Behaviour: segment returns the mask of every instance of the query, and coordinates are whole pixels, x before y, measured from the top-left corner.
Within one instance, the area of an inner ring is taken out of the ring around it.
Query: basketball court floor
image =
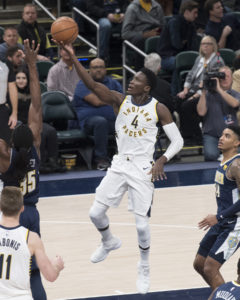
[[[49,283],[43,280],[49,300],[94,298],[99,299],[153,299],[164,300],[177,299],[183,300],[194,299],[201,300],[209,298],[210,290],[202,279],[193,269],[192,265],[199,243],[205,232],[198,229],[197,225],[199,221],[209,213],[215,213],[216,209],[215,196],[213,181],[216,168],[218,163],[195,163],[191,164],[170,164],[166,166],[167,181],[157,182],[150,221],[151,231],[151,250],[150,259],[151,285],[149,293],[145,295],[138,295],[136,288],[137,266],[139,255],[134,219],[133,215],[127,211],[127,194],[118,208],[111,208],[109,212],[110,224],[112,232],[122,239],[122,248],[111,252],[106,260],[97,264],[90,263],[90,255],[100,243],[100,236],[90,221],[88,214],[89,209],[94,199],[94,191],[105,173],[96,171],[69,172],[63,175],[47,175],[41,176],[41,196],[38,206],[41,218],[41,234],[48,254],[51,258],[56,254],[62,255],[66,266],[55,283]],[[236,265],[239,256],[238,252],[222,267],[222,272],[226,281],[236,278]]]

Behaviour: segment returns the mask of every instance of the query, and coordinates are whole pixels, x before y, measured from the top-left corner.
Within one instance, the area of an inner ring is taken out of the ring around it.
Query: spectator
[[[151,96],[152,96],[157,99],[160,103],[162,103],[168,108],[171,113],[173,113],[174,109],[173,97],[171,95],[171,90],[169,82],[166,81],[157,76],[156,78],[157,82],[157,83],[154,89],[150,92]],[[149,69],[156,75],[158,75],[161,69],[161,57],[156,53],[150,53],[145,57],[144,62],[144,67]]]
[[[79,125],[87,134],[94,136],[94,141],[95,145],[94,152],[94,159],[97,165],[97,169],[102,170],[106,170],[110,165],[108,155],[108,134],[114,134],[115,130],[114,128],[115,124],[115,115],[112,106],[107,105],[103,102],[85,86],[81,79],[76,88],[74,95],[73,101],[73,105],[77,113]],[[104,60],[97,58],[90,61],[90,66],[89,73],[94,80],[102,83],[110,89],[115,91],[122,92],[122,87],[118,81],[106,76],[106,70]]]
[[[231,300],[238,299],[240,294],[240,260],[239,258],[237,265],[237,278],[236,280],[227,282],[221,285],[213,291],[208,300],[227,299]]]
[[[173,8],[174,2],[173,0],[157,0],[158,3],[162,6],[164,13],[165,16],[172,16],[173,12]]]
[[[240,55],[239,55],[234,59],[233,66],[233,71],[234,69],[233,76],[233,80],[232,89],[240,93]]]
[[[79,80],[79,77],[76,71],[74,64],[73,64],[71,59],[67,52],[63,49],[60,49],[60,54],[61,58],[59,62],[57,63],[49,70],[47,80],[47,89],[51,91],[52,90],[58,90],[64,92],[69,98],[71,102],[72,100],[74,92],[74,91]]]
[[[202,94],[197,105],[197,111],[199,115],[203,117],[203,134],[204,156],[205,160],[208,161],[217,160],[220,154],[218,147],[218,141],[221,135],[224,128],[231,124],[233,125],[237,125],[237,115],[236,115],[239,105],[240,97],[239,93],[231,89],[232,83],[232,73],[230,68],[226,66],[219,68],[219,72],[225,73],[225,79],[221,79],[217,78],[213,79],[209,79],[205,82]],[[211,86],[215,83],[215,87]]]
[[[1,61],[5,61],[6,59],[6,53],[9,47],[18,47],[18,48],[23,50],[23,45],[19,43],[18,44],[18,40],[19,36],[16,28],[14,27],[7,27],[4,31],[3,38],[4,42],[0,44],[0,59]]]
[[[200,129],[199,124],[201,120],[197,113],[196,108],[200,97],[204,74],[207,72],[211,72],[218,71],[220,67],[224,66],[224,62],[217,51],[217,46],[216,42],[214,38],[210,36],[206,36],[202,38],[199,50],[199,55],[196,60],[192,68],[187,75],[184,85],[184,89],[178,94],[179,103],[178,108],[180,115],[181,133],[185,141],[185,144],[202,144],[202,134]]]
[[[16,126],[17,120],[17,108],[18,102],[17,95],[17,91],[14,72],[10,69],[9,69],[7,65],[1,61],[0,62],[0,120],[1,124],[0,139],[2,139],[7,143],[11,142],[10,141],[11,133],[11,129],[12,129]],[[9,95],[12,108],[12,112],[11,113],[9,107],[7,104],[7,90],[9,91]]]
[[[6,53],[6,63],[10,69],[12,69],[16,74],[17,69],[23,65],[24,63],[23,54],[22,49],[17,46],[12,46],[14,47],[9,47]],[[21,51],[19,51],[20,49]]]
[[[104,59],[107,63],[109,60],[109,45],[111,34],[112,28],[115,31],[121,32],[121,28],[124,17],[125,1],[123,0],[110,0],[106,1],[100,0],[87,0],[87,9],[89,16],[97,21],[100,27],[100,45],[98,50],[100,58]]]
[[[162,8],[160,4],[154,0],[134,0],[127,8],[124,19],[122,29],[122,38],[129,41],[135,45],[140,49],[144,51],[145,40],[150,37],[159,35],[163,28],[164,22],[164,14]],[[143,59],[136,52],[136,57],[135,66],[138,71],[143,65]]]
[[[20,36],[20,40],[21,42],[26,39],[30,39],[30,44],[34,40],[36,46],[39,42],[40,44],[39,54],[41,55],[41,60],[48,60],[52,58],[53,56],[53,50],[51,47],[50,42],[43,27],[40,26],[37,21],[37,12],[36,8],[34,4],[29,3],[25,5],[23,10],[22,17],[22,21],[18,27],[18,32]],[[39,61],[39,56],[38,59]]]
[[[175,57],[178,53],[182,51],[193,50],[197,50],[199,46],[199,42],[194,25],[194,22],[198,15],[198,4],[194,1],[189,0],[183,3],[180,8],[180,14],[173,16],[165,26],[163,31],[160,36],[158,47],[158,53],[162,59],[162,69],[173,72],[172,77],[171,91],[173,96],[177,95],[178,89],[176,66],[176,61]]]
[[[219,48],[229,48],[235,51],[240,49],[240,24],[236,16],[229,14],[223,15],[223,8],[221,0],[207,0],[205,4],[205,9],[209,19],[208,20],[205,30],[205,33],[214,37],[218,44]]]

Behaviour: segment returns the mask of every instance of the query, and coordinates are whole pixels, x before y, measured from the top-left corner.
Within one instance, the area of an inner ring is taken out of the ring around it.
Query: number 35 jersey
[[[24,178],[21,182],[16,182],[12,180],[11,181],[11,176],[15,171],[16,170],[15,161],[16,151],[13,147],[11,154],[11,160],[10,165],[8,169],[1,177],[5,186],[16,186],[21,188],[23,196],[24,196],[24,205],[33,205],[37,203],[38,202],[39,190],[39,160],[37,152],[35,148],[36,147],[32,147],[30,155],[30,161],[27,173]]]
[[[27,243],[29,232],[29,230],[19,225],[20,226],[9,228],[0,225],[0,292],[0,299],[19,299],[30,300],[32,299],[30,287],[30,263],[31,255]]]
[[[120,107],[115,126],[116,132],[116,138],[118,149],[118,155],[124,155],[129,154],[146,157],[152,160],[153,156],[157,133],[158,129],[156,125],[158,121],[158,118],[156,108],[158,101],[152,97],[149,102],[148,102],[143,105],[138,105],[133,102],[132,97],[133,96],[127,95]]]

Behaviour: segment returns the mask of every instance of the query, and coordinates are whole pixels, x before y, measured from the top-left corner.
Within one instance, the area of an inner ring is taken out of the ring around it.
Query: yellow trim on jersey
[[[156,118],[157,116],[157,121],[159,121],[159,118],[157,112],[157,107],[158,101],[156,101],[155,108]]]
[[[119,107],[118,113],[119,113],[121,109],[123,104],[127,98],[127,97],[126,95],[120,106]]]
[[[26,238],[27,243],[28,242],[29,234],[29,229],[27,229]]]
[[[238,283],[234,280],[235,281],[232,281],[233,284],[240,287],[240,284]]]

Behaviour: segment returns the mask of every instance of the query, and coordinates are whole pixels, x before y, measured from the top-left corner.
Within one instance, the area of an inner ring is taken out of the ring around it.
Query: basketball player
[[[208,299],[209,300],[225,299],[234,300],[240,299],[240,259],[238,260],[237,269],[237,276],[238,274],[237,280],[228,282],[220,286],[214,291],[212,293]]]
[[[240,127],[238,126],[229,125],[223,132],[219,140],[218,147],[221,151],[223,155],[223,159],[216,172],[215,179],[216,190],[217,214],[210,214],[199,223],[199,229],[209,230],[201,241],[194,263],[194,267],[197,271],[209,285],[213,290],[224,283],[224,280],[220,272],[222,266],[233,254],[240,247],[240,201],[239,197],[240,179],[240,154],[238,154],[238,148],[240,144]]]
[[[0,139],[0,178],[3,182],[5,186],[16,186],[21,188],[24,198],[24,211],[20,216],[20,224],[28,229],[37,233],[40,235],[40,224],[39,213],[36,207],[38,201],[39,191],[39,158],[41,138],[42,120],[41,95],[36,63],[36,59],[39,46],[34,51],[34,42],[31,49],[28,40],[24,40],[25,56],[25,60],[28,66],[29,72],[29,79],[31,99],[31,104],[29,110],[28,121],[28,125],[18,124],[12,132],[12,145],[10,146],[3,140]],[[31,287],[34,300],[46,300],[46,294],[42,285],[40,273],[33,257],[33,262],[31,266]]]
[[[118,206],[125,192],[128,191],[129,199],[129,210],[133,211],[135,218],[141,259],[138,265],[138,271],[137,288],[140,293],[147,293],[150,285],[149,270],[150,233],[148,219],[149,219],[154,188],[153,181],[166,178],[164,171],[164,164],[180,151],[183,145],[183,140],[176,125],[173,121],[169,110],[163,105],[149,95],[151,89],[155,87],[156,79],[155,74],[151,71],[145,68],[138,72],[130,83],[126,96],[118,92],[109,89],[104,85],[98,82],[95,82],[78,60],[69,46],[59,43],[68,52],[72,59],[78,73],[84,84],[104,102],[113,106],[115,113],[118,114],[115,125],[118,154],[114,156],[112,164],[103,180],[96,190],[96,195],[94,203],[90,210],[90,218],[98,230],[102,237],[102,242],[100,246],[92,255],[91,260],[94,263],[100,262],[106,258],[110,251],[118,248],[122,245],[119,238],[113,236],[109,228],[109,222],[106,212],[110,206]],[[158,121],[162,124],[164,130],[170,141],[170,144],[164,155],[154,162],[153,161],[154,146],[156,141],[157,129],[156,125]]]
[[[31,256],[35,255],[37,263],[44,277],[49,281],[55,281],[59,275],[60,271],[65,267],[62,259],[60,256],[56,256],[54,260],[50,261],[45,252],[43,244],[38,234],[24,227],[19,224],[19,216],[24,209],[23,204],[23,196],[20,188],[15,187],[4,187],[2,191],[0,203],[0,208],[3,214],[0,223],[0,283],[0,299],[32,300],[30,285],[30,277],[29,272],[31,260]]]

